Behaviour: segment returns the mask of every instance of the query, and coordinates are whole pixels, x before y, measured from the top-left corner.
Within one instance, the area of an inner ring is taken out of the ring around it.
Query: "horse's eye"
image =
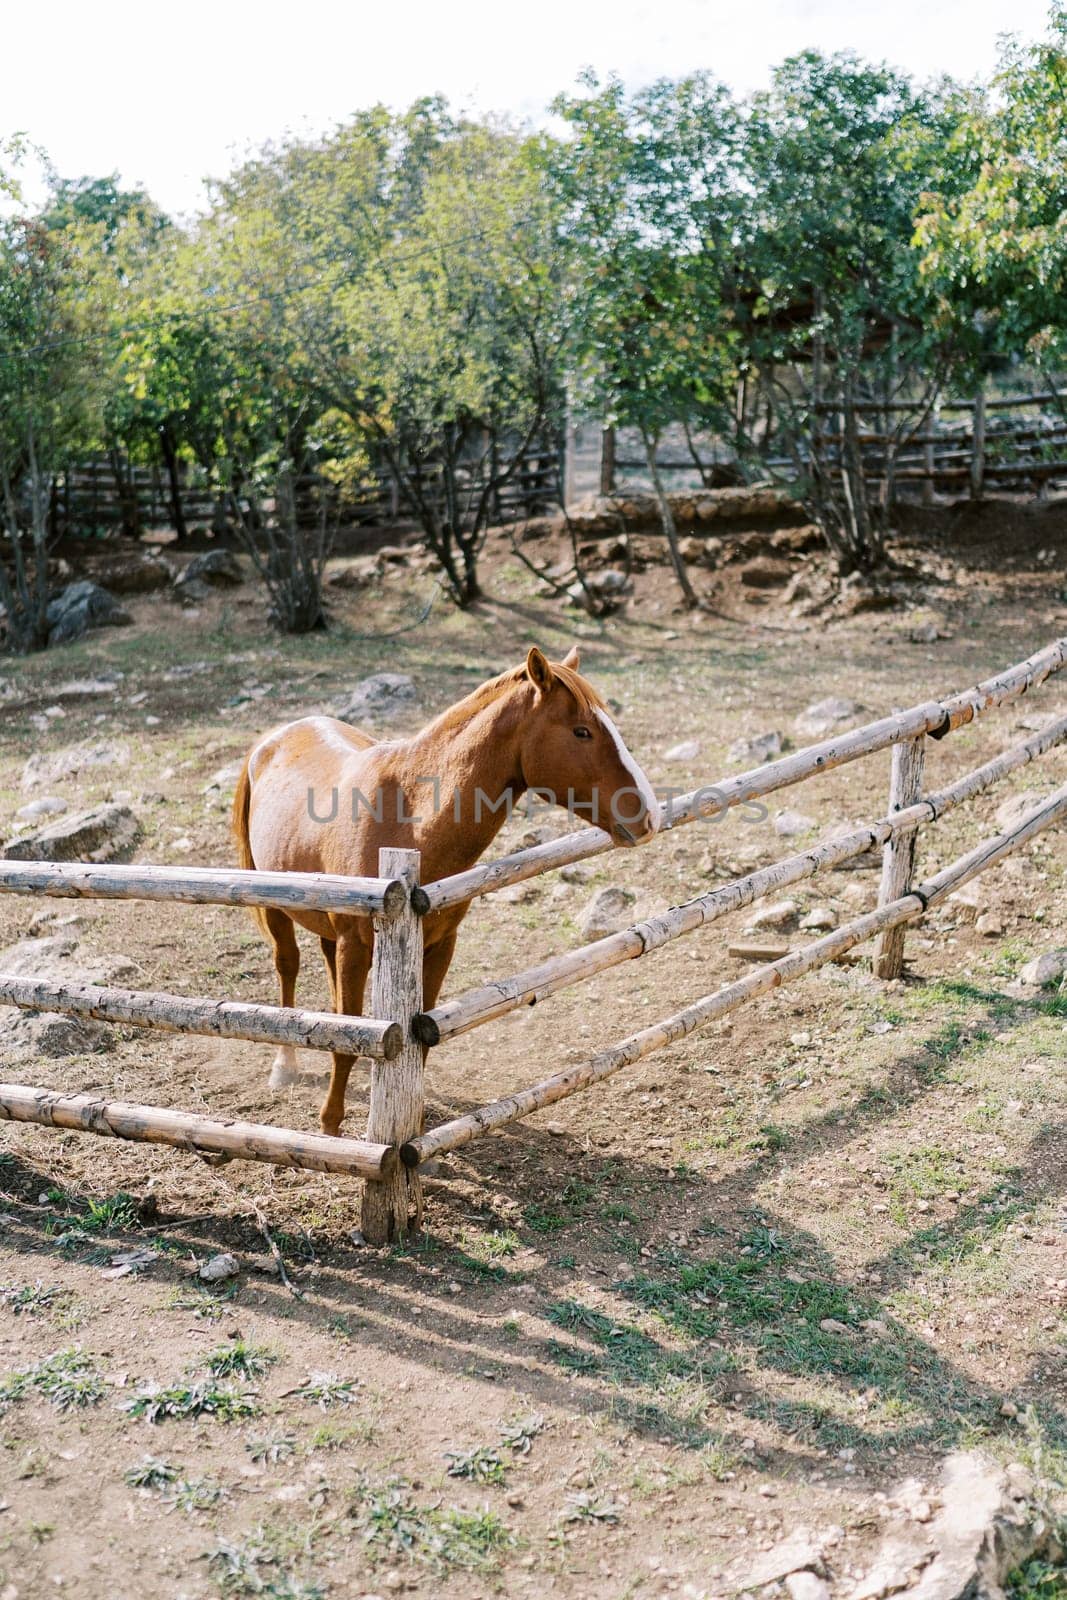
[[[591,739],[593,736],[591,730],[584,726],[580,725],[573,728],[574,737],[581,739]]]

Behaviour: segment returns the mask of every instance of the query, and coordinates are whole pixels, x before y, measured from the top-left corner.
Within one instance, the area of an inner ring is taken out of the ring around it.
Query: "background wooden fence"
[[[1067,488],[1067,392],[1044,390],[943,400],[925,421],[915,401],[861,402],[856,407],[864,422],[860,439],[864,469],[870,482],[886,484],[886,499],[917,497],[930,504],[937,492],[978,498],[988,492],[1034,493],[1040,496]],[[567,468],[568,502],[592,494],[651,487],[641,440],[634,430],[608,428],[582,421],[569,431]],[[678,426],[667,430],[657,450],[657,465],[678,492],[740,480],[735,441],[706,434],[688,434]],[[797,479],[796,463],[772,437],[746,476],[766,469],[766,475],[786,484]],[[818,438],[832,472],[840,452],[840,424],[832,405],[820,407],[825,419]],[[907,415],[917,419],[909,429]]]

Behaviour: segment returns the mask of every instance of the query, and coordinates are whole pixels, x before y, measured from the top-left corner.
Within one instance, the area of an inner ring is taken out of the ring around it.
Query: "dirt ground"
[[[545,1112],[454,1154],[429,1182],[424,1234],[401,1250],[360,1246],[355,1183],[25,1127],[0,1132],[0,1598],[267,1595],[496,1595],[708,1600],[738,1592],[758,1554],[801,1525],[822,1532],[832,1595],[852,1594],[904,1478],[931,1483],[946,1452],[975,1445],[1067,1484],[1067,1070],[1067,996],[1012,992],[1023,962],[1067,942],[1067,837],[1052,830],[980,881],[979,898],[1003,931],[980,937],[971,906],[950,905],[909,936],[906,981],[879,984],[865,961],[824,970]],[[536,643],[558,657],[573,641],[654,781],[687,787],[728,774],[731,743],[773,729],[800,747],[796,717],[829,694],[859,702],[858,720],[966,686],[1067,631],[1067,519],[1061,507],[990,507],[938,522],[915,513],[898,557],[910,566],[911,602],[892,610],[805,618],[717,572],[711,615],[680,614],[662,565],[640,573],[626,609],[597,621],[549,596],[500,541],[486,555],[487,601],[464,616],[438,600],[425,624],[400,632],[431,596],[425,573],[395,567],[371,590],[331,590],[335,626],[325,635],[289,640],[268,632],[253,584],[184,609],[158,594],[130,601],[136,624],[0,669],[0,818],[47,791],[80,806],[126,796],[146,829],[138,861],[231,864],[226,785],[204,790],[273,721],[332,707],[363,675],[386,668],[411,674],[419,696],[394,731],[410,731]],[[574,945],[587,901],[607,883],[633,890],[635,918],[800,847],[773,827],[780,807],[804,813],[809,841],[836,823],[884,814],[887,752],[775,796],[762,823],[731,815],[592,862],[587,882],[565,885],[555,873],[472,908],[446,994]],[[430,1124],[584,1057],[748,970],[726,953],[751,911],[448,1044],[429,1057]],[[275,1000],[269,955],[248,915],[227,909],[0,899],[0,949],[57,927],[136,988]],[[4,1075],[18,1082],[314,1128],[320,1086],[268,1090],[269,1047],[115,1029],[106,1048],[28,1060],[5,1049]],[[967,770],[1067,706],[1067,678],[930,748],[929,786]],[[921,835],[920,869],[942,866],[992,831],[995,811],[1013,791],[1043,794],[1067,778],[1067,751],[1057,751]],[[20,785],[28,758],[90,739],[124,747],[125,760],[29,791]],[[875,902],[878,873],[830,872],[789,891],[800,911],[829,904],[842,920]],[[298,999],[325,1003],[318,952],[308,941]],[[221,1251],[237,1258],[237,1277],[208,1286],[197,1268]],[[353,1079],[347,1129],[360,1131],[365,1085]],[[668,764],[666,749],[692,738],[700,755]],[[528,824],[515,820],[498,845],[513,849]]]

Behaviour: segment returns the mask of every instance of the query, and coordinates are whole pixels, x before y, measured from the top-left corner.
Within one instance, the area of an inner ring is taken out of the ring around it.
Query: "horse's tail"
[[[252,853],[249,834],[249,813],[251,794],[251,780],[247,758],[242,766],[235,790],[232,812],[232,827],[237,846],[239,866],[245,870],[255,870],[255,863]],[[252,914],[265,933],[269,932],[262,907],[251,907]]]

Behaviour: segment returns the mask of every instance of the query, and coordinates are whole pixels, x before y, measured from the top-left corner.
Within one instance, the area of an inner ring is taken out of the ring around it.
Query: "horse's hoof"
[[[271,1090],[278,1091],[300,1082],[302,1077],[300,1070],[285,1064],[277,1064],[272,1067],[269,1079],[269,1086]]]

